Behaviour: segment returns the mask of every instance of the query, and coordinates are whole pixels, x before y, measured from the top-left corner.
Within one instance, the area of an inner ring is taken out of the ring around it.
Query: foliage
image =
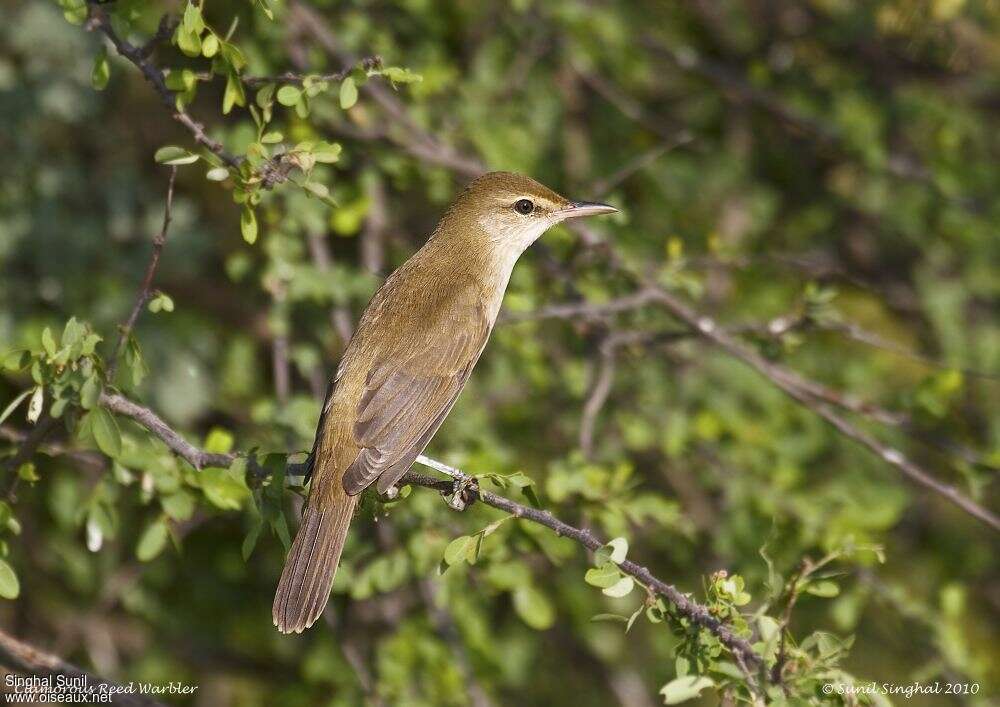
[[[817,382],[859,427],[983,505],[995,504],[1000,453],[997,198],[995,91],[997,9],[992,3],[894,0],[871,3],[538,3],[135,2],[19,0],[0,33],[0,111],[7,168],[0,177],[0,432],[0,621],[110,679],[194,682],[216,704],[645,704],[667,703],[886,704],[893,696],[828,693],[823,686],[946,681],[980,686],[955,702],[985,705],[999,690],[994,532],[858,446],[757,374],[650,303],[606,312],[647,278],[690,302],[763,356]],[[458,514],[428,489],[409,487],[393,500],[366,495],[335,582],[330,621],[299,637],[280,637],[270,625],[269,605],[304,488],[294,465],[311,444],[322,398],[348,332],[381,278],[417,248],[453,195],[480,168],[521,170],[570,195],[608,200],[623,212],[580,233],[558,228],[522,258],[511,281],[503,319],[459,404],[427,451],[475,476],[482,487],[612,540],[592,554],[546,528],[477,503]],[[757,671],[626,567],[633,560],[687,594],[762,658]],[[111,392],[142,402],[197,447],[234,463],[195,469],[146,427],[106,405]],[[134,329],[124,326],[161,223],[169,168],[179,170],[162,258]],[[162,75],[169,105],[93,19],[97,12]],[[47,430],[39,448],[22,459],[18,452],[36,429]],[[569,317],[544,312],[567,302],[582,309]]]

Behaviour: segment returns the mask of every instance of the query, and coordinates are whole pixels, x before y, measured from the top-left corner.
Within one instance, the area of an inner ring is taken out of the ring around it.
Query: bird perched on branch
[[[300,632],[312,625],[325,607],[359,494],[373,484],[384,494],[398,482],[423,451],[452,408],[484,348],[497,317],[514,264],[525,249],[551,227],[567,219],[616,212],[606,204],[571,201],[526,176],[496,171],[475,179],[452,204],[424,246],[390,276],[372,298],[341,360],[323,408],[311,457],[311,488],[301,523],[282,572],[273,605],[273,622],[282,633]]]

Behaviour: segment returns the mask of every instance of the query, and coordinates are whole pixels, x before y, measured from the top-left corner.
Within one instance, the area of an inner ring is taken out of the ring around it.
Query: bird
[[[341,359],[324,402],[310,459],[309,494],[277,587],[272,609],[273,623],[281,633],[299,633],[311,626],[324,611],[359,495],[374,483],[381,494],[388,494],[430,442],[455,403],[485,347],[495,323],[514,265],[524,251],[548,229],[569,219],[617,212],[617,208],[597,202],[572,201],[527,176],[509,172],[489,172],[474,179],[454,200],[424,245],[386,279],[370,301]]]

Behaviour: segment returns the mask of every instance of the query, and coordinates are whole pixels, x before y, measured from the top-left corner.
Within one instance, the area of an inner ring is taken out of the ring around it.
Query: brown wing
[[[481,303],[460,305],[446,314],[437,327],[426,323],[410,351],[387,357],[373,366],[368,374],[365,388],[358,406],[354,434],[361,451],[345,473],[343,480],[344,490],[351,495],[358,494],[378,479],[378,490],[383,493],[403,476],[431,439],[457,399],[486,343],[491,327]]]

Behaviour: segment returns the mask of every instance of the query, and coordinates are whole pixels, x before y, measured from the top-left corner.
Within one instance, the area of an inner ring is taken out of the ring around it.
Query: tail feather
[[[342,495],[328,507],[310,504],[304,510],[300,527],[288,555],[277,589],[272,609],[274,625],[283,633],[301,632],[313,624],[325,608],[358,497]]]

